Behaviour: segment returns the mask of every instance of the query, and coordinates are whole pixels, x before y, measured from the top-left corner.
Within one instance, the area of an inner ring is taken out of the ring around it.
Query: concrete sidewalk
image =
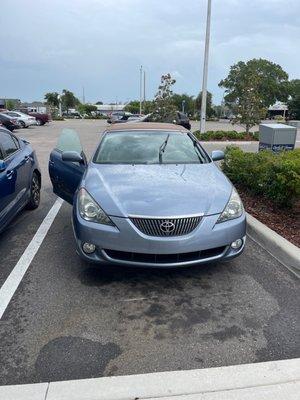
[[[159,400],[244,400],[252,399],[259,400],[298,400],[300,391],[300,359],[292,359],[279,361],[214,368],[180,371],[165,372],[137,375],[124,376],[45,383],[28,385],[4,386],[0,387],[0,398],[4,400],[134,400],[138,399]]]

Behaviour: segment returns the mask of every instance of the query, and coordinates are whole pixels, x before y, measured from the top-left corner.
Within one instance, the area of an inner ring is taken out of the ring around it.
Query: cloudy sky
[[[139,97],[139,65],[143,65],[147,73],[147,97],[153,97],[162,73],[171,72],[177,80],[175,92],[195,95],[201,90],[207,0],[0,0],[1,6],[0,97],[19,98],[24,101],[42,100],[45,92],[69,89],[81,98],[83,85],[87,101],[126,101]],[[208,88],[213,94],[215,104],[221,101],[223,93],[217,83],[228,74],[229,66],[240,60],[262,57],[280,64],[288,73],[291,78],[300,78],[300,0],[212,0],[212,17]]]

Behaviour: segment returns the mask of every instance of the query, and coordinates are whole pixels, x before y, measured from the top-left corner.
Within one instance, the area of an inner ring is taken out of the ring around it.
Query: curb
[[[255,218],[246,212],[247,216],[247,232],[248,236],[260,245],[276,259],[282,264],[286,267],[298,277],[300,277],[300,249],[268,227]]]
[[[286,400],[295,400],[299,398],[300,384],[300,358],[293,359],[232,366],[181,371],[175,371],[124,376],[97,378],[26,385],[6,386],[0,387],[0,398],[7,400],[125,400],[142,399],[179,400],[239,400],[243,399]]]

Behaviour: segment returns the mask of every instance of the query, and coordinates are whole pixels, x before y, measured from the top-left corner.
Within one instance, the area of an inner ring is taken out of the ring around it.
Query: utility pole
[[[82,103],[85,104],[85,94],[84,85],[82,88]]]
[[[140,66],[140,114],[142,114],[142,105],[143,89],[143,82],[142,84],[143,78],[143,66]]]
[[[200,133],[205,133],[206,127],[206,109],[207,91],[207,87],[208,65],[209,51],[210,33],[211,11],[211,0],[208,0],[207,9],[206,35],[205,42],[204,64],[203,68],[203,72],[202,95],[201,109],[200,126]]]
[[[146,98],[146,72],[144,69],[143,78],[144,78],[143,85],[144,85],[143,88],[143,100],[145,104]]]

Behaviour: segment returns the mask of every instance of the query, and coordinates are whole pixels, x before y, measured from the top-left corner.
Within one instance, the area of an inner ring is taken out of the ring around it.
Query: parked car
[[[22,128],[28,128],[29,126],[36,125],[37,123],[36,118],[27,114],[21,112],[15,111],[6,111],[5,114],[8,115],[8,116],[16,119]]]
[[[167,122],[172,122],[175,124],[182,126],[187,129],[189,130],[191,129],[191,125],[189,119],[187,115],[183,113],[178,111],[175,115],[173,121],[169,121]],[[142,116],[141,117],[134,120],[133,122],[137,123],[142,122],[155,122],[155,114],[153,113],[149,113],[149,114]]]
[[[105,264],[109,263],[150,267],[174,267],[228,260],[241,254],[245,246],[246,234],[246,219],[242,203],[237,192],[231,183],[213,162],[224,158],[224,152],[214,150],[210,157],[191,133],[182,127],[172,124],[145,123],[135,124],[128,123],[121,125],[115,124],[104,132],[90,162],[87,162],[78,137],[75,131],[65,129],[55,149],[51,152],[49,162],[49,172],[54,192],[63,199],[73,205],[73,225],[77,251],[82,258],[90,262]]]
[[[13,218],[20,211],[25,207],[29,209],[34,209],[39,206],[40,198],[41,175],[36,155],[27,141],[18,138],[5,128],[0,127],[0,232],[2,232],[7,225]]]
[[[27,112],[28,115],[36,118],[36,124],[39,126],[44,125],[50,121],[50,116],[46,113],[31,112]]]
[[[14,130],[20,128],[20,124],[19,124],[17,119],[14,117],[9,116],[4,113],[0,113],[0,121],[3,126],[7,129],[12,132]]]
[[[69,119],[81,119],[84,117],[78,112],[63,112],[62,116]]]
[[[121,118],[115,121],[114,123],[125,123],[129,122],[138,121],[140,120],[142,116],[138,114],[126,114]]]
[[[108,123],[114,123],[119,122],[123,120],[123,122],[126,122],[129,117],[133,116],[133,114],[128,112],[120,111],[116,111],[118,112],[112,112],[107,120]]]

